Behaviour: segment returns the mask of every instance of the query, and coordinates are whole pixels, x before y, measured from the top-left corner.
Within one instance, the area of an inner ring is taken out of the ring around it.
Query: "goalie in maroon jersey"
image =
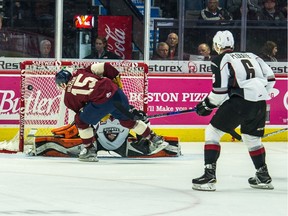
[[[150,153],[154,153],[163,149],[169,144],[163,140],[163,137],[157,135],[151,130],[149,126],[142,121],[138,119],[129,112],[129,103],[127,97],[122,90],[122,84],[120,78],[119,71],[107,62],[105,63],[95,63],[88,67],[87,68],[79,69],[73,74],[66,70],[62,70],[57,73],[55,77],[55,82],[61,89],[65,90],[64,101],[66,107],[76,112],[74,122],[78,129],[84,147],[79,156],[79,161],[97,162],[97,149],[93,144],[94,135],[92,125],[96,125],[104,117],[110,113],[114,118],[119,120],[119,122],[122,126],[133,130],[136,134],[140,135],[149,140],[150,145],[154,147],[155,150]]]

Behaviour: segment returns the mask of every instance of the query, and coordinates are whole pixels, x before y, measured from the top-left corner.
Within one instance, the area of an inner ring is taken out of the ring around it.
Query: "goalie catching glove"
[[[205,98],[205,99],[196,105],[196,113],[200,116],[206,116],[210,115],[213,110],[213,109],[217,107],[216,105],[211,104],[208,97]]]

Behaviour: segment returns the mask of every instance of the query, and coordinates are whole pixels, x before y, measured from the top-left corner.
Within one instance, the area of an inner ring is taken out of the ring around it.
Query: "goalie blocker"
[[[152,149],[149,149],[149,140],[133,136],[128,129],[120,125],[119,121],[112,118],[112,117],[95,125],[95,140],[94,144],[98,151],[112,151],[123,157],[131,157],[129,158],[138,157],[148,158],[159,157],[176,157],[181,155],[181,149],[179,143],[178,137],[170,137],[164,136],[164,140],[170,144],[164,148],[164,149],[154,154],[150,154]],[[77,157],[83,148],[82,141],[78,134],[78,130],[74,124],[68,125],[51,130],[54,136],[38,137],[35,138],[35,148],[33,154],[43,156],[66,157]]]

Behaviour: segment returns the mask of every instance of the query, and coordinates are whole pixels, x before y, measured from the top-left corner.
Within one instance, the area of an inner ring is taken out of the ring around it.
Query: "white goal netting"
[[[65,125],[73,121],[74,114],[69,111],[63,103],[63,92],[56,87],[55,80],[55,73],[64,68],[70,71],[74,71],[79,68],[84,68],[96,62],[78,61],[26,61],[21,63],[21,89],[19,119],[19,128],[14,137],[10,140],[5,140],[0,143],[0,152],[22,152],[25,145],[33,144],[35,136],[52,136],[51,129]],[[148,80],[147,76],[148,72],[148,68],[145,63],[123,61],[121,62],[108,62],[113,66],[119,70],[121,74],[121,80],[123,84],[123,91],[128,97],[129,103],[138,109],[146,111],[146,100],[148,88]]]

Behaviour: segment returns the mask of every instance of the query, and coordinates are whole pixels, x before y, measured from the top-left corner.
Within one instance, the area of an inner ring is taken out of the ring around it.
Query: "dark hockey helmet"
[[[60,86],[64,84],[67,85],[67,84],[71,78],[72,76],[72,74],[68,71],[63,69],[61,70],[60,71],[56,73],[55,77],[55,81],[58,86]]]

